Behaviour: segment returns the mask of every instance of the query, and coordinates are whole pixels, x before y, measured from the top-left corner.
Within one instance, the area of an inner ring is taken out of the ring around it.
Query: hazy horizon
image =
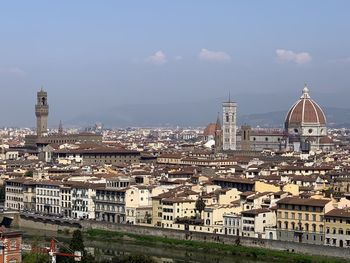
[[[239,115],[287,110],[299,97],[305,81],[309,87],[311,96],[323,107],[349,108],[347,99],[350,95],[349,83],[350,57],[350,18],[348,14],[350,2],[341,0],[329,2],[311,1],[188,1],[148,1],[144,2],[128,1],[107,1],[103,2],[71,1],[50,2],[33,0],[26,2],[11,1],[3,3],[0,10],[0,32],[3,40],[0,46],[0,83],[2,99],[0,106],[0,126],[35,127],[34,105],[37,91],[43,86],[47,92],[50,108],[49,127],[57,126],[59,121],[69,122],[83,115],[106,114],[121,107],[142,109],[142,105],[153,105],[214,104],[202,109],[203,116],[187,114],[192,118],[200,117],[202,121],[212,122],[221,108],[220,101],[225,100],[230,92],[232,98],[238,102]],[[159,119],[166,119],[162,112],[159,108]]]

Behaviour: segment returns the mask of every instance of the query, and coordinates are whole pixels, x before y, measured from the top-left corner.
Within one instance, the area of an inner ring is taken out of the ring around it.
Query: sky
[[[125,105],[159,105],[160,110],[168,104],[211,102],[216,103],[227,98],[230,92],[232,100],[237,100],[241,114],[287,110],[299,96],[305,82],[309,87],[311,96],[323,106],[348,108],[350,69],[350,1],[281,0],[277,1],[191,0],[103,1],[81,0],[41,1],[37,0],[25,1],[12,0],[0,2],[0,92],[2,99],[0,105],[0,125],[35,126],[34,106],[37,92],[42,86],[49,92],[50,116],[50,125],[58,125],[59,119],[67,122],[82,114],[107,112],[111,109]],[[207,120],[216,116],[216,111]]]

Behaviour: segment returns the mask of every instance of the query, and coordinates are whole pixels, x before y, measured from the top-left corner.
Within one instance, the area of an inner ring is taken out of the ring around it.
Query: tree
[[[46,254],[41,254],[32,252],[30,253],[24,253],[23,256],[22,263],[47,263],[49,260],[49,256]]]
[[[206,205],[205,204],[205,203],[201,197],[198,199],[197,200],[195,204],[195,208],[197,212],[198,210],[199,214],[200,219],[201,218],[201,214],[203,210],[204,211]]]
[[[25,172],[24,176],[27,177],[33,177],[33,171],[29,170]]]
[[[71,253],[76,251],[80,251],[82,254],[82,258],[81,262],[84,263],[91,263],[95,262],[93,256],[88,253],[85,249],[85,247],[82,232],[79,230],[74,230],[73,235],[69,245],[69,249],[64,247],[60,248],[60,252],[65,253]],[[75,262],[74,258],[62,257],[57,257],[57,262],[60,263],[71,263]]]
[[[141,254],[129,254],[131,255],[114,257],[110,263],[153,263],[157,262],[150,256]]]

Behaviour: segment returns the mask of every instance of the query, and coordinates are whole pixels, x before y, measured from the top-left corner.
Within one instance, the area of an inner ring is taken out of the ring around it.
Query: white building
[[[147,223],[151,219],[152,207],[152,202],[151,193],[150,189],[144,186],[132,186],[126,190],[125,201],[126,219],[126,223],[131,224]]]
[[[60,183],[56,181],[41,181],[37,183],[36,188],[36,212],[43,214],[54,215],[61,215],[61,204],[60,187]]]
[[[277,223],[276,220],[276,215],[275,211],[271,211],[270,209],[262,208],[260,209],[256,209],[244,211],[240,214],[242,214],[241,222],[242,228],[242,236],[260,238],[267,239],[265,238],[273,239],[271,238],[266,236],[266,228],[275,227]]]
[[[101,185],[86,183],[79,183],[71,186],[71,203],[72,211],[71,209],[72,218],[81,219],[94,219],[95,217],[95,202],[94,200],[96,196],[96,187],[101,186],[103,185]]]

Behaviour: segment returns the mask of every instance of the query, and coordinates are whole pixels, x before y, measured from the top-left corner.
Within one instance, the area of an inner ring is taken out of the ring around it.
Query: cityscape
[[[278,4],[274,8],[272,1],[265,1],[269,11],[253,9],[263,6],[258,2],[247,3],[203,1],[202,6],[184,1],[164,3],[151,0],[148,4],[112,3],[71,3],[64,1],[59,4],[6,4],[0,14],[0,22],[7,22],[13,32],[20,33],[27,20],[28,33],[21,36],[21,50],[15,45],[18,35],[6,40],[0,54],[5,59],[0,64],[0,82],[2,98],[0,125],[0,262],[9,263],[79,262],[124,263],[148,263],[311,262],[350,262],[350,115],[347,106],[349,75],[349,39],[344,35],[350,24],[346,10],[350,7],[346,1],[334,1],[338,6],[323,3],[316,9],[317,1]],[[225,31],[235,28],[256,28],[253,34],[262,37],[260,30],[265,26],[265,35],[284,27],[301,31],[281,32],[274,39],[279,43],[271,53],[276,56],[274,62],[263,62],[271,40],[253,43],[264,55],[253,54],[259,61],[248,60],[236,68],[235,61],[241,59],[250,44],[242,42],[241,53],[228,49],[235,41],[218,29],[212,30],[213,25],[224,26]],[[106,68],[112,65],[116,69],[132,48],[137,49],[120,71],[119,77]],[[164,47],[150,55],[140,55],[156,38]],[[332,51],[318,41],[327,38],[327,34],[345,40],[328,43],[337,47]],[[38,23],[37,17],[24,10],[49,12],[43,16],[47,23]],[[194,45],[198,39],[227,50],[205,48]],[[49,38],[37,50],[31,46],[36,36]],[[162,29],[166,24],[173,32],[160,37],[151,28]],[[290,43],[302,51],[295,51],[278,47],[288,41],[290,34],[293,39]],[[111,42],[123,41],[115,55],[108,54]],[[312,34],[316,42],[294,40],[300,35]],[[245,15],[250,13],[254,24],[235,25],[234,20],[247,22]],[[208,26],[207,36],[199,36],[191,30]],[[293,14],[299,12],[297,3],[301,4],[300,19],[307,25],[299,25]],[[284,4],[291,12],[278,24]],[[331,28],[317,13],[329,13]],[[191,14],[198,8],[203,12],[197,16],[203,20],[201,25]],[[121,29],[120,36],[111,36],[113,27]],[[15,25],[12,14],[23,14]],[[61,68],[62,61],[71,62],[67,69]],[[137,38],[125,29],[141,34]],[[184,21],[178,21],[178,14],[184,15]],[[190,55],[195,49],[200,51],[197,56]],[[57,87],[71,80],[72,85]],[[9,32],[0,28],[0,32],[10,36]],[[180,40],[182,34],[188,41]],[[121,21],[126,23],[122,31]],[[232,11],[237,17],[229,16]],[[56,30],[58,36],[51,35]]]

